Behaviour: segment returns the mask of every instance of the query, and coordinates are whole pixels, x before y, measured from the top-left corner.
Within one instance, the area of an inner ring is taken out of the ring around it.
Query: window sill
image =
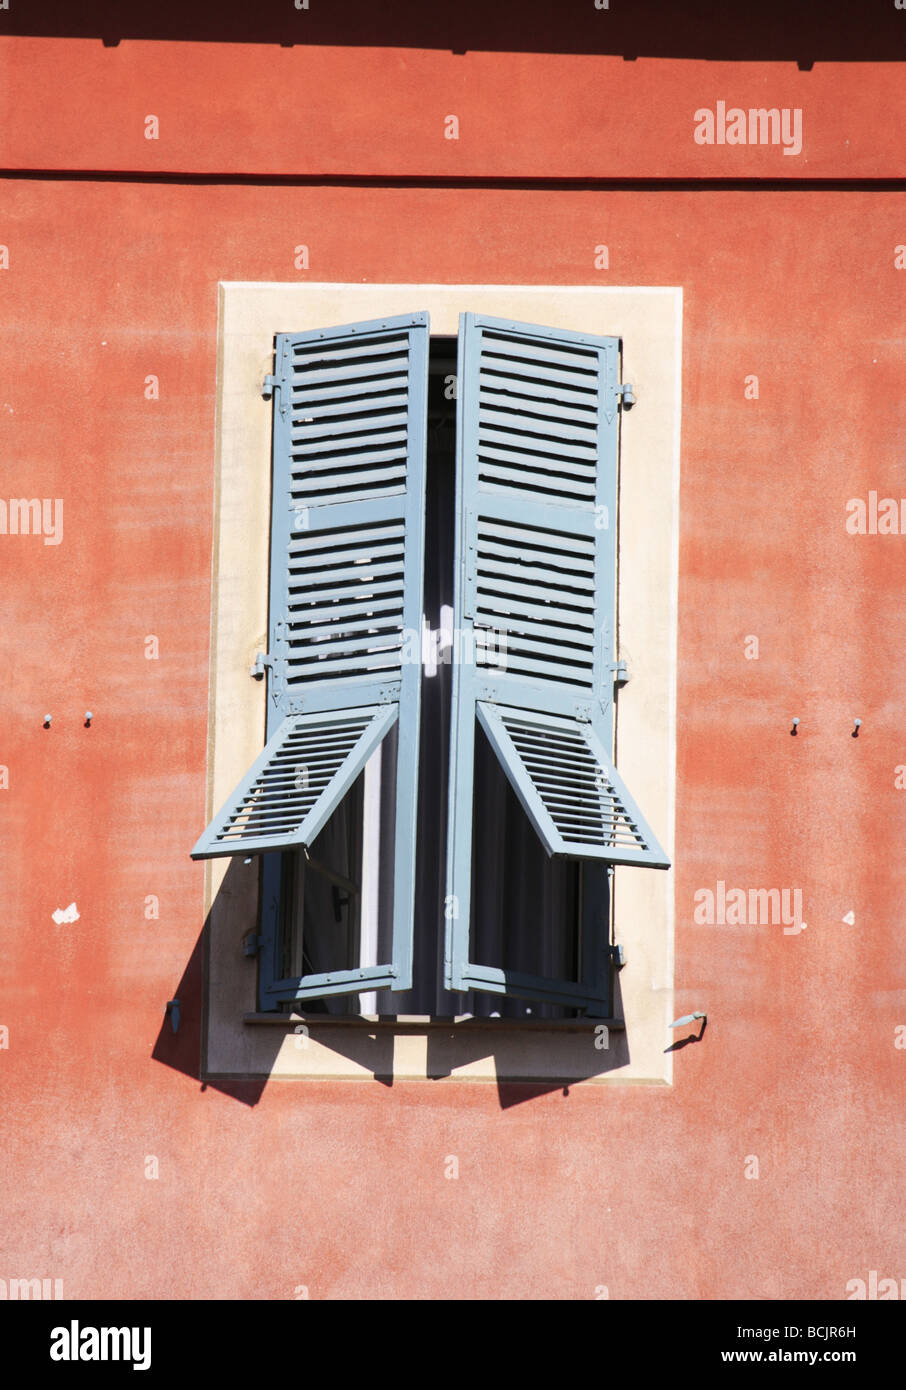
[[[251,1012],[243,1015],[243,1022],[252,1025],[266,1025],[287,1026],[302,1023],[309,1027],[325,1027],[366,1028],[373,1031],[377,1027],[421,1033],[438,1030],[447,1032],[451,1029],[513,1029],[519,1031],[551,1031],[587,1032],[603,1025],[610,1030],[619,1031],[625,1029],[625,1020],[617,1018],[590,1017],[560,1020],[491,1018],[468,1015],[445,1017],[410,1015],[327,1015],[323,1014]]]
[[[249,1074],[252,1055],[260,1060],[254,1070],[273,1079],[379,1080],[387,1084],[405,1080],[456,1080],[569,1085],[579,1082],[625,1082],[630,1048],[623,1018],[528,1020],[463,1016],[443,1018],[422,1016],[281,1014],[249,1012],[242,1015],[246,1062],[235,1070]]]

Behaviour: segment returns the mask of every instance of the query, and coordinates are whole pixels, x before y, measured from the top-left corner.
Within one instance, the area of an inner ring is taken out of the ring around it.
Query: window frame
[[[216,496],[235,489],[242,502],[215,506],[216,527],[209,774],[209,806],[260,746],[263,687],[248,680],[248,670],[262,644],[263,602],[255,580],[240,594],[243,577],[253,575],[264,522],[261,494],[251,486],[269,449],[269,409],[264,419],[258,388],[269,366],[274,333],[300,324],[337,323],[426,305],[438,336],[455,336],[458,313],[469,307],[526,321],[567,323],[579,330],[623,333],[632,346],[628,373],[646,409],[632,413],[628,543],[644,582],[629,599],[626,653],[636,677],[620,720],[621,763],[663,835],[670,839],[674,806],[677,526],[682,349],[682,290],[676,287],[343,283],[220,283]],[[288,1015],[259,1015],[249,1004],[252,964],[228,944],[238,941],[258,907],[257,877],[238,869],[222,895],[223,861],[207,865],[205,899],[209,909],[206,1062],[212,1073],[246,1075],[257,1070],[283,1075],[364,1074],[353,1060],[314,1046],[314,1055],[299,1055],[289,1040],[275,1058],[257,1030],[243,1040],[232,1030],[242,1019],[287,1024]],[[638,880],[670,876],[625,875],[617,868],[619,933],[631,967],[621,972],[617,1004],[636,1020],[635,1053],[620,1062],[620,1079],[669,1081],[670,1059],[661,1042],[663,1020],[672,1017],[673,890]],[[575,1068],[566,1056],[558,1063],[556,1050],[566,1046],[566,1034],[555,1029],[556,1049],[535,1054],[498,1052],[498,1063],[465,1063],[468,1074],[567,1075]],[[417,1024],[398,1020],[396,1075],[423,1075]],[[646,564],[642,525],[654,548],[654,565]],[[647,673],[654,674],[646,698],[635,697]],[[242,535],[236,531],[237,506],[244,506]]]

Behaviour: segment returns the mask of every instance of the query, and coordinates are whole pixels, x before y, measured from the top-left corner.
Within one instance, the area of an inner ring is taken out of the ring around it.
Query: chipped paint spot
[[[52,915],[53,921],[58,925],[66,923],[71,923],[79,920],[80,916],[75,902],[72,902],[67,908],[55,910]]]

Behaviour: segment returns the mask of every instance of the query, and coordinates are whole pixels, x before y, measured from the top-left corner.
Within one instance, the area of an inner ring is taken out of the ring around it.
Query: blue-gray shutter
[[[460,648],[453,678],[445,976],[447,988],[518,994],[589,1008],[600,1006],[609,997],[600,958],[607,946],[603,921],[597,958],[585,939],[583,980],[553,982],[481,965],[469,959],[473,775],[476,726],[480,723],[548,854],[590,861],[669,867],[669,862],[613,763],[613,684],[615,664],[617,459],[619,420],[619,340],[468,314],[462,317],[459,345],[457,469],[458,518],[455,623]]]
[[[265,853],[264,899],[272,904],[280,857],[266,852],[310,845],[390,728],[398,727],[394,867],[393,961],[367,971],[368,987],[408,988],[411,971],[420,667],[411,652],[421,633],[429,321],[425,312],[405,316],[277,336],[275,344],[273,458],[269,624],[267,742],[263,752],[199,839],[192,857]],[[363,989],[363,971],[333,972],[327,980],[281,981],[276,978],[276,928],[272,911],[262,921],[262,991],[273,998],[317,996]]]
[[[310,845],[398,716],[397,704],[285,717],[194,851],[194,859],[255,853]]]

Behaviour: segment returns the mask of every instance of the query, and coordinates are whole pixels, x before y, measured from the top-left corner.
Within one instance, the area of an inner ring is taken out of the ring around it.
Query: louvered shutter
[[[410,987],[420,668],[411,658],[412,634],[421,634],[429,316],[420,314],[277,336],[275,349],[272,507],[267,738],[265,749],[199,839],[193,858],[262,853],[310,845],[390,728],[398,725],[394,866],[393,962],[364,971],[332,972],[330,980],[279,981],[272,971],[266,988],[279,997],[348,992],[357,987]],[[265,900],[272,903],[280,856],[265,858]],[[268,928],[263,922],[264,954],[269,957]]]
[[[589,861],[669,867],[669,862],[611,759],[616,609],[616,542],[619,340],[467,314],[460,320],[457,487],[458,517],[455,623],[461,647],[454,673],[448,849],[446,984],[456,990],[479,988],[594,1008],[607,998],[599,957],[606,946],[604,927],[598,952],[584,940],[582,981],[545,981],[469,960],[473,776],[476,728],[480,724],[548,854]]]
[[[261,754],[193,852],[194,858],[257,853],[311,844],[396,718],[399,707],[395,706],[369,707],[284,718]]]

